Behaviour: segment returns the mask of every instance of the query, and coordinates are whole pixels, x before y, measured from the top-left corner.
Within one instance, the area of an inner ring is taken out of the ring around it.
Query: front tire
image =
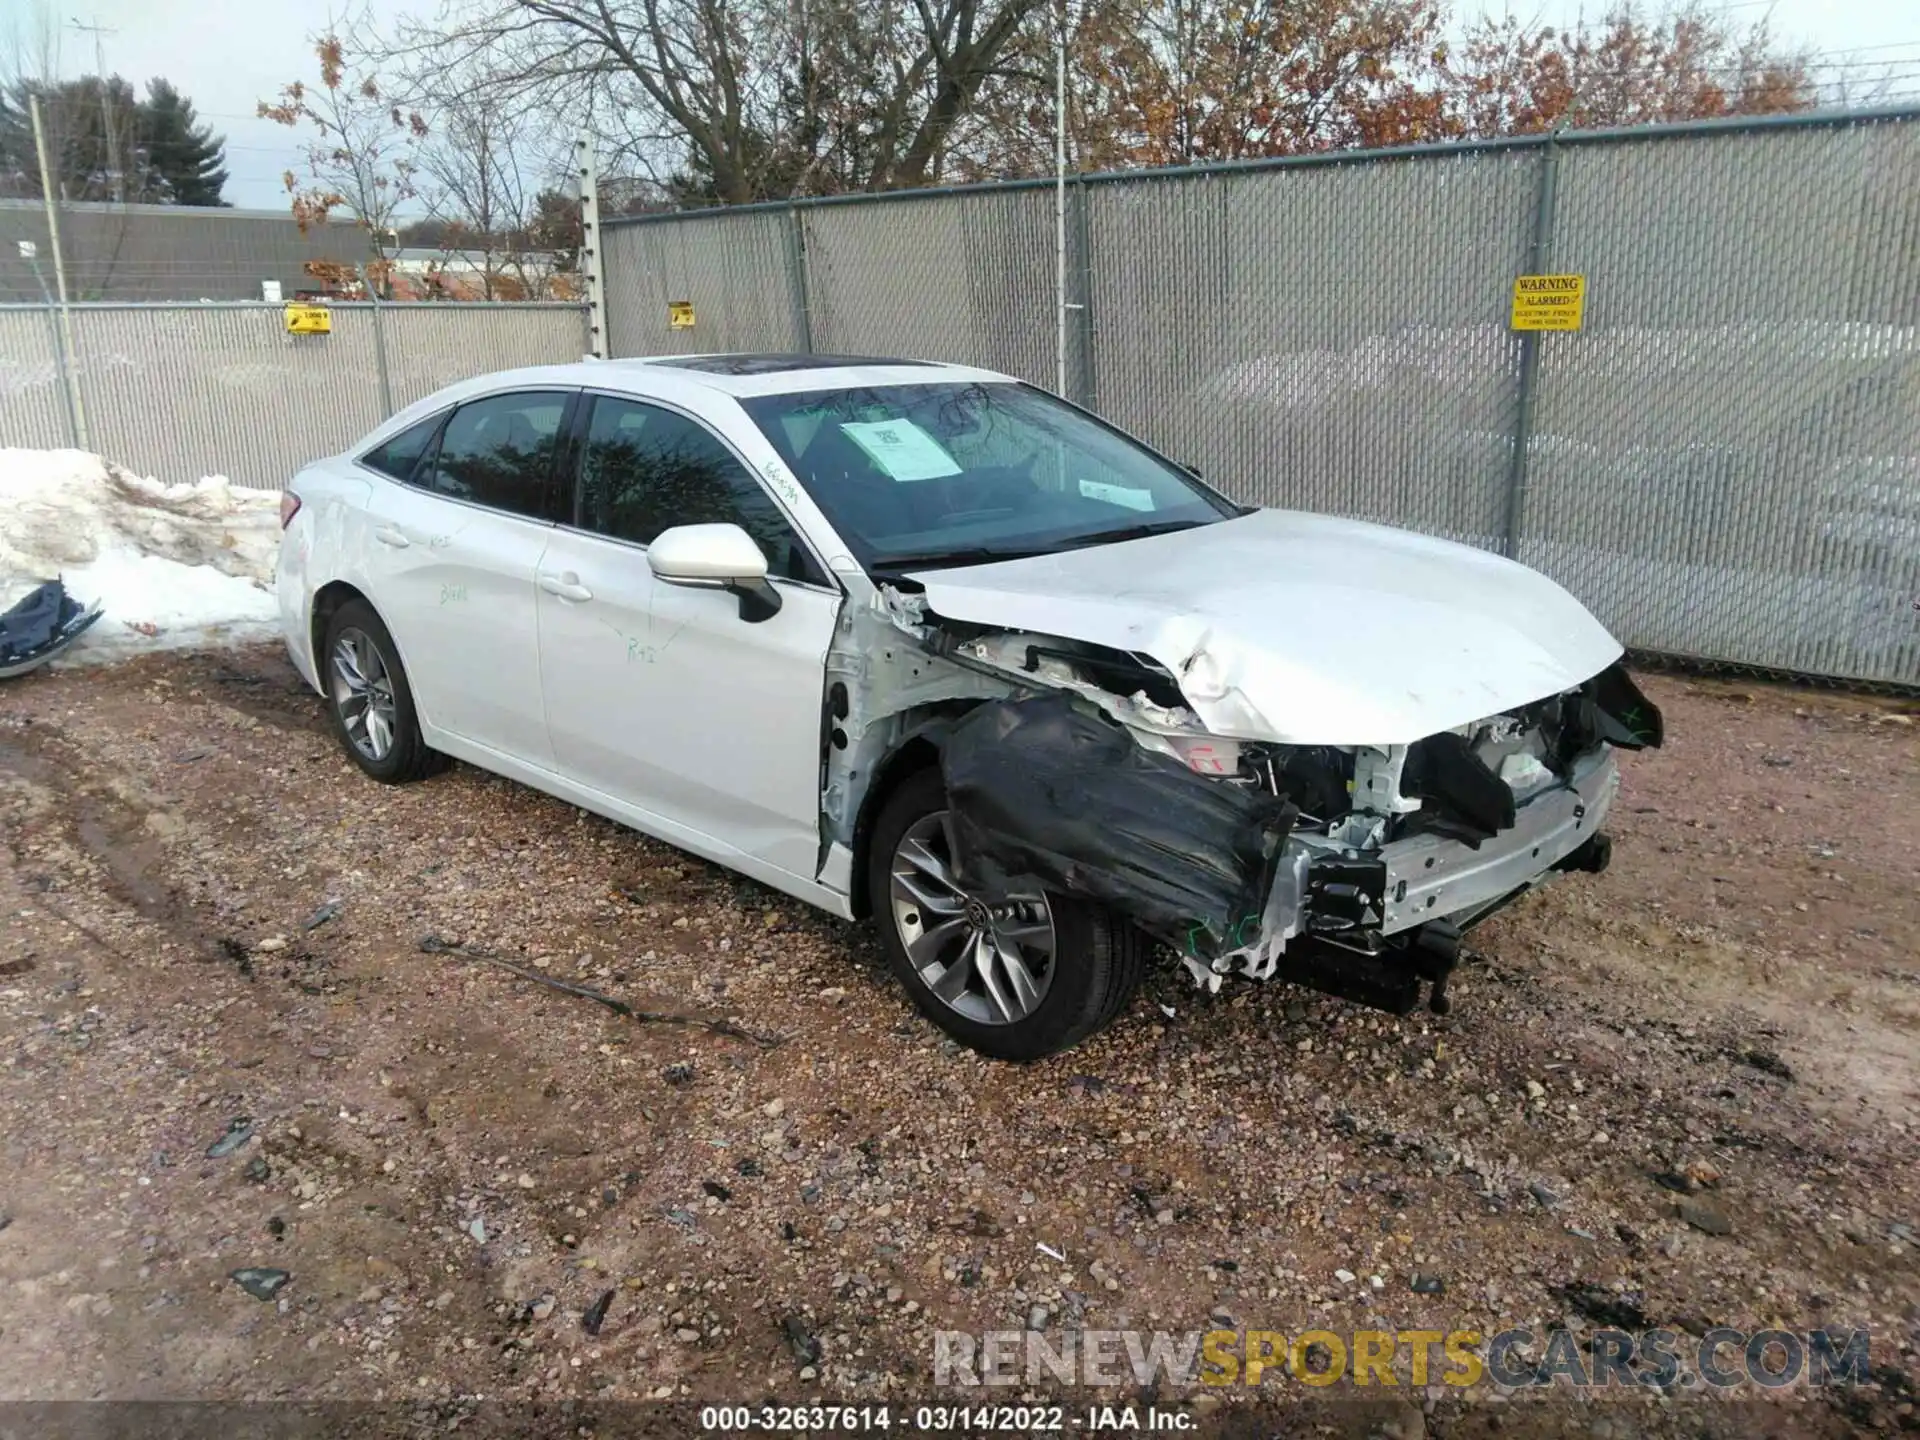
[[[350,757],[369,777],[389,785],[420,780],[444,767],[445,758],[427,746],[420,728],[412,692],[391,635],[375,611],[362,599],[344,602],[329,618],[323,642],[322,674],[335,731]]]
[[[888,962],[921,1012],[958,1041],[993,1058],[1028,1062],[1072,1047],[1116,1018],[1139,985],[1148,947],[1145,937],[1110,909],[1088,902],[1038,890],[993,896],[968,893],[953,875],[945,789],[937,769],[919,771],[898,787],[882,806],[868,851],[868,891]]]

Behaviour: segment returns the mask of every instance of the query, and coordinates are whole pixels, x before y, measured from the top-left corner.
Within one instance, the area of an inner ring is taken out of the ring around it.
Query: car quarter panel
[[[288,486],[300,500],[300,508],[282,535],[275,577],[276,595],[285,643],[296,670],[316,690],[324,689],[320,658],[314,654],[313,603],[317,592],[328,583],[339,580],[363,589],[366,576],[358,548],[371,481],[349,461],[325,460],[304,468]]]

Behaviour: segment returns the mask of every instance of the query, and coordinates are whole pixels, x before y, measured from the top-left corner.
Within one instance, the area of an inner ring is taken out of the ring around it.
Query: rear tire
[[[345,601],[328,619],[319,666],[334,730],[348,754],[364,773],[383,783],[396,785],[420,780],[446,767],[446,758],[428,747],[421,732],[412,692],[391,635],[376,612],[362,599]]]
[[[948,807],[940,772],[930,769],[914,773],[885,800],[875,825],[867,858],[868,893],[888,962],[921,1012],[960,1043],[994,1058],[1025,1062],[1067,1050],[1115,1020],[1130,1000],[1143,974],[1149,943],[1136,928],[1105,906],[1050,892],[1029,901],[1023,929],[1037,931],[1044,917],[1051,925],[1051,948],[1029,1009],[1012,1019],[982,1018],[992,1007],[977,988],[945,1000],[933,986],[950,987],[928,944],[928,930],[954,926],[963,946],[972,930],[960,929],[968,906],[985,900],[954,890],[952,901],[942,894],[928,913],[920,913],[911,895],[901,899],[896,882],[904,864],[911,883],[920,886],[933,876],[925,861],[941,858],[938,818]],[[909,940],[921,945],[919,964],[909,952]],[[902,846],[921,859],[904,863]],[[929,895],[940,886],[935,879],[925,890]],[[988,910],[1018,908],[1001,902]],[[952,964],[965,963],[964,952]]]

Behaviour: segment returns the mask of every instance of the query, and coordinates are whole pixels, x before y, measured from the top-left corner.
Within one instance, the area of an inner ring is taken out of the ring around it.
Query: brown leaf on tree
[[[312,132],[304,158],[304,177],[290,170],[283,178],[291,196],[291,216],[302,232],[328,221],[336,211],[346,211],[367,235],[373,257],[383,259],[395,233],[395,210],[416,194],[410,152],[425,132],[406,123],[399,109],[385,105],[369,56],[357,52],[335,32],[315,37],[314,52],[319,63],[321,89],[310,91],[300,79],[283,86],[277,101],[260,101],[257,114],[286,126]]]

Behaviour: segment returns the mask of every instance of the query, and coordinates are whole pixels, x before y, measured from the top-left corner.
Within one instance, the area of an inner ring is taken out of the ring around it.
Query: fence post
[[[800,206],[789,206],[786,236],[786,256],[793,327],[798,347],[802,353],[812,353],[814,349],[806,266],[806,252],[803,219]]]
[[[371,282],[367,266],[361,265],[362,284],[367,290],[372,307],[371,312],[379,387],[383,419],[391,417],[395,413],[382,317],[382,307],[377,289]]]
[[[47,320],[50,348],[61,382],[62,412],[66,421],[69,444],[75,448],[85,448],[75,404],[74,382],[69,366],[65,343],[62,337],[59,313],[54,305],[50,303],[43,308]]]
[[[1084,177],[1076,177],[1070,196],[1067,237],[1071,301],[1068,306],[1073,360],[1071,399],[1086,408],[1096,408],[1098,400],[1092,303],[1092,271],[1088,219],[1088,196]]]
[[[592,140],[583,132],[575,146],[577,178],[579,182],[582,235],[580,262],[585,271],[587,311],[586,318],[589,354],[592,359],[606,360],[611,355],[608,313],[606,303],[603,240],[597,183],[597,162]]]
[[[59,207],[52,181],[47,140],[42,122],[38,92],[29,93],[29,105],[57,286],[59,311],[57,333],[60,366],[71,428],[76,447],[83,450],[90,448],[78,370],[78,356],[74,338],[59,220]]]
[[[1526,515],[1530,437],[1532,432],[1541,340],[1541,332],[1528,330],[1521,335],[1521,364],[1518,384],[1515,429],[1508,478],[1507,511],[1503,553],[1508,558],[1517,558]],[[1533,225],[1528,250],[1526,274],[1542,274],[1551,250],[1560,151],[1556,136],[1550,135],[1542,151]]]

